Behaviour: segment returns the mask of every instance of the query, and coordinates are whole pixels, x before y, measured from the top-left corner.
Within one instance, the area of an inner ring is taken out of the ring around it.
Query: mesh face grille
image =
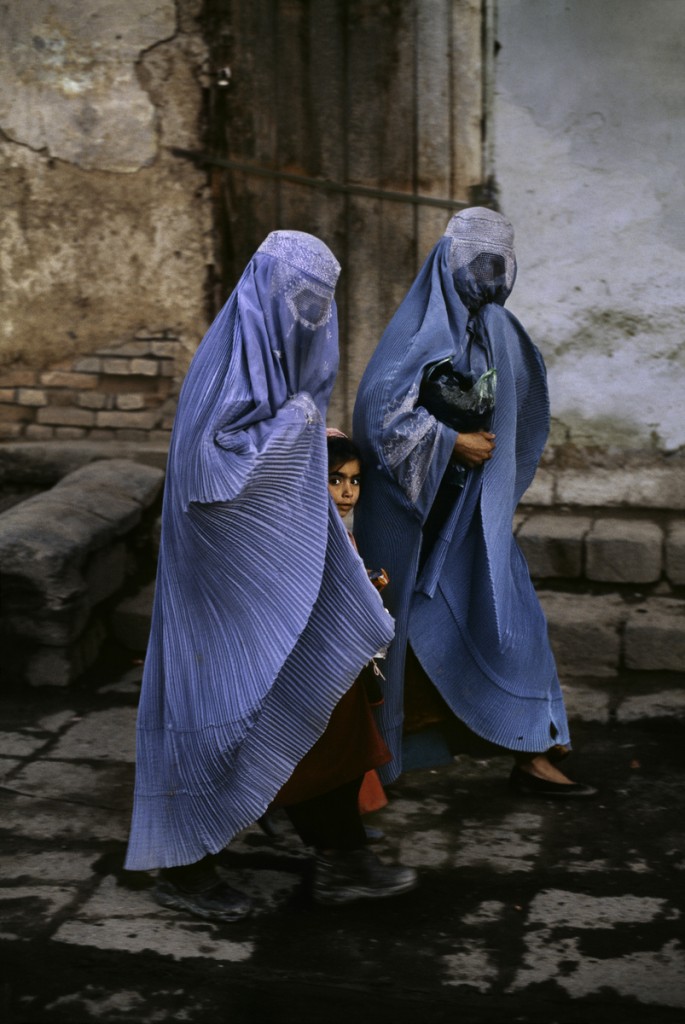
[[[329,317],[331,305],[330,296],[325,296],[318,294],[310,288],[306,287],[293,295],[292,299],[300,321],[306,325],[315,328],[323,325]]]
[[[478,254],[468,265],[468,268],[477,282],[484,285],[489,285],[497,283],[505,277],[505,262],[502,256],[498,254],[483,252]]]
[[[315,330],[324,325],[330,317],[331,311],[331,291],[326,292],[322,289],[320,293],[310,286],[304,284],[291,291],[286,297],[289,306],[296,320],[304,326],[310,329]]]

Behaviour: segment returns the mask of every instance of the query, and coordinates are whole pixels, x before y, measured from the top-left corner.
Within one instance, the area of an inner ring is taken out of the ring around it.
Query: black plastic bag
[[[450,360],[446,359],[428,368],[424,375],[419,393],[419,403],[438,419],[450,427],[460,432],[474,432],[487,429],[495,404],[496,382],[496,372],[494,368],[488,370],[479,378],[462,374],[455,370]]]

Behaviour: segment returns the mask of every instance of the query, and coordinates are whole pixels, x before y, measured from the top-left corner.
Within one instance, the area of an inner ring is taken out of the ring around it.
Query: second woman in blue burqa
[[[476,206],[453,216],[380,340],[361,382],[354,413],[354,435],[366,464],[365,485],[355,515],[355,534],[363,559],[388,569],[391,582],[384,597],[396,621],[396,635],[389,651],[384,704],[380,710],[383,731],[394,758],[379,774],[388,783],[400,773],[412,737],[428,729],[449,748],[455,722],[516,757],[510,787],[530,795],[565,799],[594,795],[593,788],[572,782],[553,761],[569,744],[567,717],[545,619],[511,526],[515,509],[533,479],[549,431],[549,407],[545,368],[541,355],[517,319],[503,306],[514,284],[516,268],[511,225],[501,214]],[[450,393],[460,399],[450,411]]]

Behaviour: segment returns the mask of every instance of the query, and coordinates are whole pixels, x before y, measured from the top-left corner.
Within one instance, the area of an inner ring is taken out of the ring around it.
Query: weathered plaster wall
[[[199,23],[202,0],[30,0],[0,5],[0,168],[3,185],[0,195],[0,380],[4,369],[73,368],[73,360],[150,335],[178,340],[181,366],[207,325],[207,267],[211,260],[210,211],[204,173],[170,155],[169,146],[198,148],[206,54]],[[7,426],[3,436],[14,436]]]
[[[502,211],[511,218],[516,228],[519,277],[509,305],[540,345],[548,364],[556,440],[570,439],[578,444],[672,451],[685,445],[685,417],[682,412],[685,389],[685,180],[685,4],[676,0],[499,0],[497,38],[501,46],[496,63],[495,126],[495,167]]]

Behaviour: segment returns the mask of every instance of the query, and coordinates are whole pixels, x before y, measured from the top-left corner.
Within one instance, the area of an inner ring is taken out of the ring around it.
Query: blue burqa
[[[169,453],[155,601],[138,716],[135,799],[126,867],[137,870],[189,864],[221,849],[239,831],[260,817],[300,760],[323,733],[333,708],[371,657],[391,640],[394,626],[350,541],[328,492],[325,415],[338,364],[337,316],[333,295],[340,265],[320,240],[302,232],[272,232],[248,264],[236,288],[206,334],[193,359],[181,390]]]
[[[534,476],[549,430],[549,407],[545,368],[541,355],[515,317],[502,306],[513,286],[516,269],[511,226],[502,216],[484,208],[471,208],[453,217],[383,335],[362,378],[355,407],[353,433],[364,459],[364,485],[355,513],[355,535],[365,564],[387,568],[391,581],[383,597],[395,619],[396,633],[388,655],[384,705],[379,709],[381,730],[394,758],[380,773],[386,783],[397,776],[402,766],[404,672],[407,644],[448,706],[475,734],[513,751],[541,752],[568,740],[568,726],[545,619],[511,526],[515,509]],[[444,479],[454,471],[451,461],[456,433],[419,404],[419,388],[427,367],[448,358],[458,372],[477,377],[494,366],[497,377],[496,402],[490,428],[497,436],[493,457],[480,468],[468,470],[426,554],[426,523]]]

